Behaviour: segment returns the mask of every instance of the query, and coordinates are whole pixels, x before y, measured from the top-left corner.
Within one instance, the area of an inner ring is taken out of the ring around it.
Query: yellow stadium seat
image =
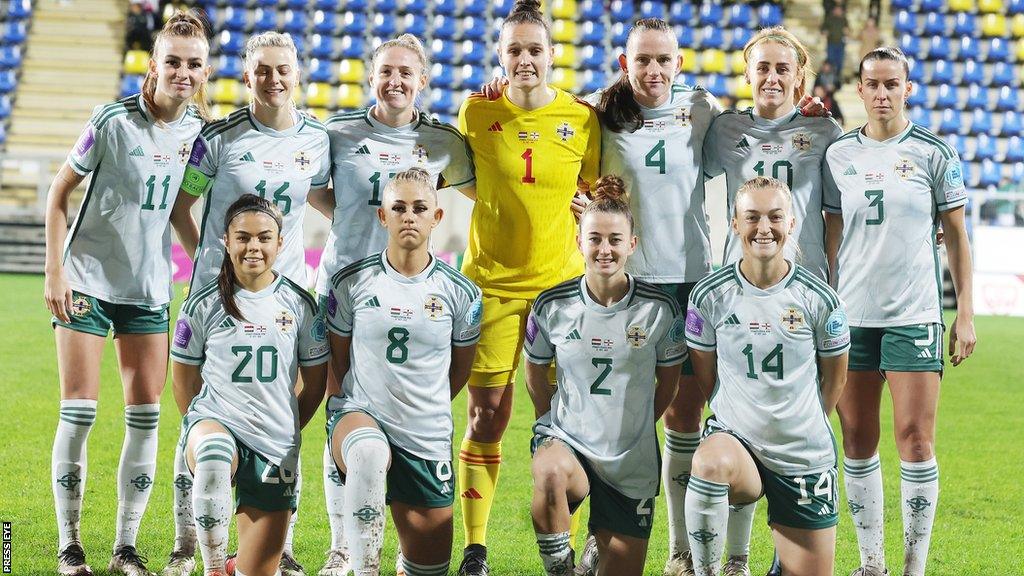
[[[744,74],[746,67],[746,62],[742,50],[735,50],[730,56],[730,65],[732,74]]]
[[[211,98],[213,102],[220,104],[229,104],[236,105],[243,99],[244,91],[243,85],[239,80],[232,78],[220,78],[213,82],[213,88]]]
[[[1015,54],[1015,60],[1018,62],[1024,62],[1024,39],[1017,41],[1016,45]]]
[[[577,80],[576,71],[570,68],[555,68],[552,70],[550,83],[556,87],[568,91],[576,91]]]
[[[306,97],[305,106],[309,108],[327,108],[333,106],[332,97],[332,89],[330,85],[326,83],[316,82],[311,82],[306,89]]]
[[[726,59],[725,54],[722,50],[710,49],[702,51],[701,60],[701,71],[705,73],[726,73]]]
[[[560,67],[574,67],[577,63],[576,47],[572,44],[563,44],[559,43],[554,46],[554,65]]]
[[[753,99],[753,91],[751,85],[747,83],[747,82],[744,76],[733,77],[732,84],[732,95],[737,99]]]
[[[306,110],[322,122],[326,120],[330,116],[330,112],[325,108],[309,108]]]
[[[577,37],[577,26],[575,21],[571,20],[555,20],[552,27],[552,40],[555,42],[561,42],[572,43],[576,41]]]
[[[981,27],[982,36],[987,37],[1003,37],[1007,35],[1007,24],[1005,15],[1001,14],[987,14],[982,18]]]
[[[125,74],[143,75],[148,72],[149,55],[146,51],[140,50],[130,50],[125,53],[123,68]]]
[[[1006,11],[1002,0],[978,0],[978,12],[985,14],[991,13],[994,14],[1005,14]]]
[[[1011,32],[1014,37],[1019,38],[1024,37],[1024,14],[1017,14],[1012,17],[1011,23]]]
[[[338,108],[351,109],[360,108],[364,106],[365,97],[362,86],[357,84],[342,84],[338,87],[337,104]]]
[[[367,78],[365,65],[363,61],[358,59],[345,59],[340,62],[339,69],[339,80],[343,83],[349,83],[360,84],[366,81]]]
[[[975,12],[975,5],[974,0],[949,0],[948,5],[948,10],[951,12]]]
[[[575,19],[577,15],[577,8],[575,0],[552,0],[550,11],[552,18],[561,19]]]
[[[215,104],[210,108],[211,119],[216,120],[224,118],[237,109],[235,106],[227,104]]]
[[[741,99],[736,102],[735,109],[738,110],[745,110],[754,106],[753,100],[745,99]]]
[[[682,58],[681,72],[692,73],[698,71],[698,63],[696,51],[691,48],[680,48],[680,54]]]

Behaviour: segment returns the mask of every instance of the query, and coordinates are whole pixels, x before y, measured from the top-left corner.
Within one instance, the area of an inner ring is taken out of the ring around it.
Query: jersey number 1
[[[525,171],[521,180],[523,183],[532,184],[536,182],[536,181],[533,175],[533,159],[532,155],[533,151],[532,148],[527,148],[521,156],[525,161]]]
[[[147,191],[146,200],[141,206],[142,210],[153,210],[157,208],[153,203],[153,198],[155,190],[156,180],[156,175],[150,175],[146,182]],[[171,176],[167,174],[162,182],[162,198],[159,207],[162,210],[167,208],[167,195],[168,195]]]
[[[272,199],[285,216],[289,213],[291,206],[291,197],[285,193],[291,185],[287,182],[283,182],[272,194]],[[266,199],[267,189],[267,180],[260,180],[257,184],[255,188],[260,197]]]

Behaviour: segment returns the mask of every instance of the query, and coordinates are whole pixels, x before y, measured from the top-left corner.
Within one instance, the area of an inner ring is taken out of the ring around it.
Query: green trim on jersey
[[[201,287],[197,291],[190,293],[183,306],[182,311],[191,316],[193,314],[200,303],[212,294],[219,293],[218,286],[218,282],[214,280]]]
[[[423,126],[447,131],[458,137],[459,141],[465,141],[464,135],[459,132],[457,128],[449,124],[430,117],[424,111],[417,111],[418,115],[418,121],[414,129]]]
[[[914,138],[933,145],[943,154],[944,159],[948,160],[954,156],[954,152],[949,145],[942,141],[932,133],[925,129],[917,125],[913,126],[906,136],[899,141],[901,142],[909,138]]]
[[[94,116],[92,123],[97,129],[102,128],[103,125],[112,118],[122,115],[132,113],[138,113],[148,121],[148,119],[141,109],[135,95],[127,97],[105,106]]]
[[[385,268],[383,262],[381,253],[376,253],[368,256],[362,259],[352,263],[340,270],[331,277],[330,284],[331,287],[336,286],[344,279],[364,269],[370,268],[375,266],[379,266],[383,269]]]
[[[94,195],[95,187],[99,179],[93,176],[85,193],[81,206],[79,210],[79,214],[75,221],[74,226],[65,244],[64,253],[62,257],[62,265],[66,263],[70,250],[72,244],[81,227],[82,223],[87,215],[87,209],[90,201]],[[96,167],[95,172],[98,172],[102,165],[102,160]]]
[[[207,124],[200,132],[200,136],[208,141],[222,134],[226,131],[248,120],[248,108],[235,111],[224,118]]]
[[[729,282],[734,281],[738,284],[740,280],[736,277],[735,270],[735,265],[729,265],[715,272],[698,282],[691,293],[690,299],[697,307],[701,306],[703,299],[712,291],[716,288]]]
[[[433,271],[440,271],[451,279],[458,286],[465,291],[471,300],[477,299],[481,294],[480,289],[461,273],[450,266],[445,262],[440,260],[435,257],[436,265]]]
[[[207,221],[208,221],[211,209],[213,203],[211,198],[212,194],[212,184],[208,189],[206,195],[203,213],[200,224],[200,237],[195,252],[192,256],[193,270],[189,280],[189,286],[193,284],[197,270],[196,263],[202,247],[204,246],[204,241]]]
[[[792,285],[795,281],[804,285],[820,296],[829,306],[833,310],[839,307],[839,300],[832,292],[830,287],[822,280],[801,267],[797,267],[796,272],[787,284],[787,286]]]
[[[331,116],[326,120],[324,121],[324,125],[327,126],[336,123],[355,120],[362,120],[368,112],[368,108],[363,109],[359,109],[351,112],[339,113]]]
[[[543,307],[555,300],[574,298],[579,298],[583,301],[583,296],[580,290],[580,277],[577,276],[540,293],[534,302],[533,307],[534,311],[540,313]]]
[[[670,295],[663,290],[653,285],[646,282],[634,279],[634,287],[633,294],[630,298],[629,305],[638,296],[652,300],[662,301],[668,304],[676,316],[682,315],[682,309],[678,302]]]
[[[276,291],[281,290],[282,286],[288,288],[297,293],[310,308],[310,312],[315,316],[319,309],[315,299],[307,290],[285,276],[278,273],[282,281],[275,290]]]
[[[301,118],[303,125],[298,131],[300,133],[305,126],[309,126],[312,128],[327,132],[326,126],[317,120],[308,116],[302,115]]]

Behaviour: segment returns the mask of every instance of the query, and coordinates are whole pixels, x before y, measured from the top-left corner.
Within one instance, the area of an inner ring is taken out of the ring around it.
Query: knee
[[[509,410],[499,405],[475,405],[470,407],[469,414],[470,427],[474,432],[488,434],[499,434],[504,431],[510,416]]]
[[[390,458],[390,448],[385,436],[380,430],[373,428],[358,428],[348,434],[342,444],[342,457],[347,469],[347,473],[351,474],[356,471],[386,471]]]
[[[567,487],[567,473],[560,467],[555,465],[545,464],[534,466],[533,472],[534,488],[535,493],[543,495],[550,500],[556,494],[565,494]]]
[[[924,461],[934,456],[934,439],[931,431],[918,426],[910,426],[900,431],[897,437],[897,442],[901,459],[908,461]]]
[[[694,456],[691,473],[694,476],[707,480],[720,483],[728,483],[734,473],[736,465],[735,461],[727,454],[703,452],[699,449]]]

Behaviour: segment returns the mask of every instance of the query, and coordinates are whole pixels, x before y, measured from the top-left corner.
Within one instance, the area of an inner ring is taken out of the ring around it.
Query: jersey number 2
[[[612,368],[612,358],[592,358],[592,363],[594,367],[603,369],[591,386],[590,391],[591,395],[612,395],[611,389],[600,387],[611,372]]]

